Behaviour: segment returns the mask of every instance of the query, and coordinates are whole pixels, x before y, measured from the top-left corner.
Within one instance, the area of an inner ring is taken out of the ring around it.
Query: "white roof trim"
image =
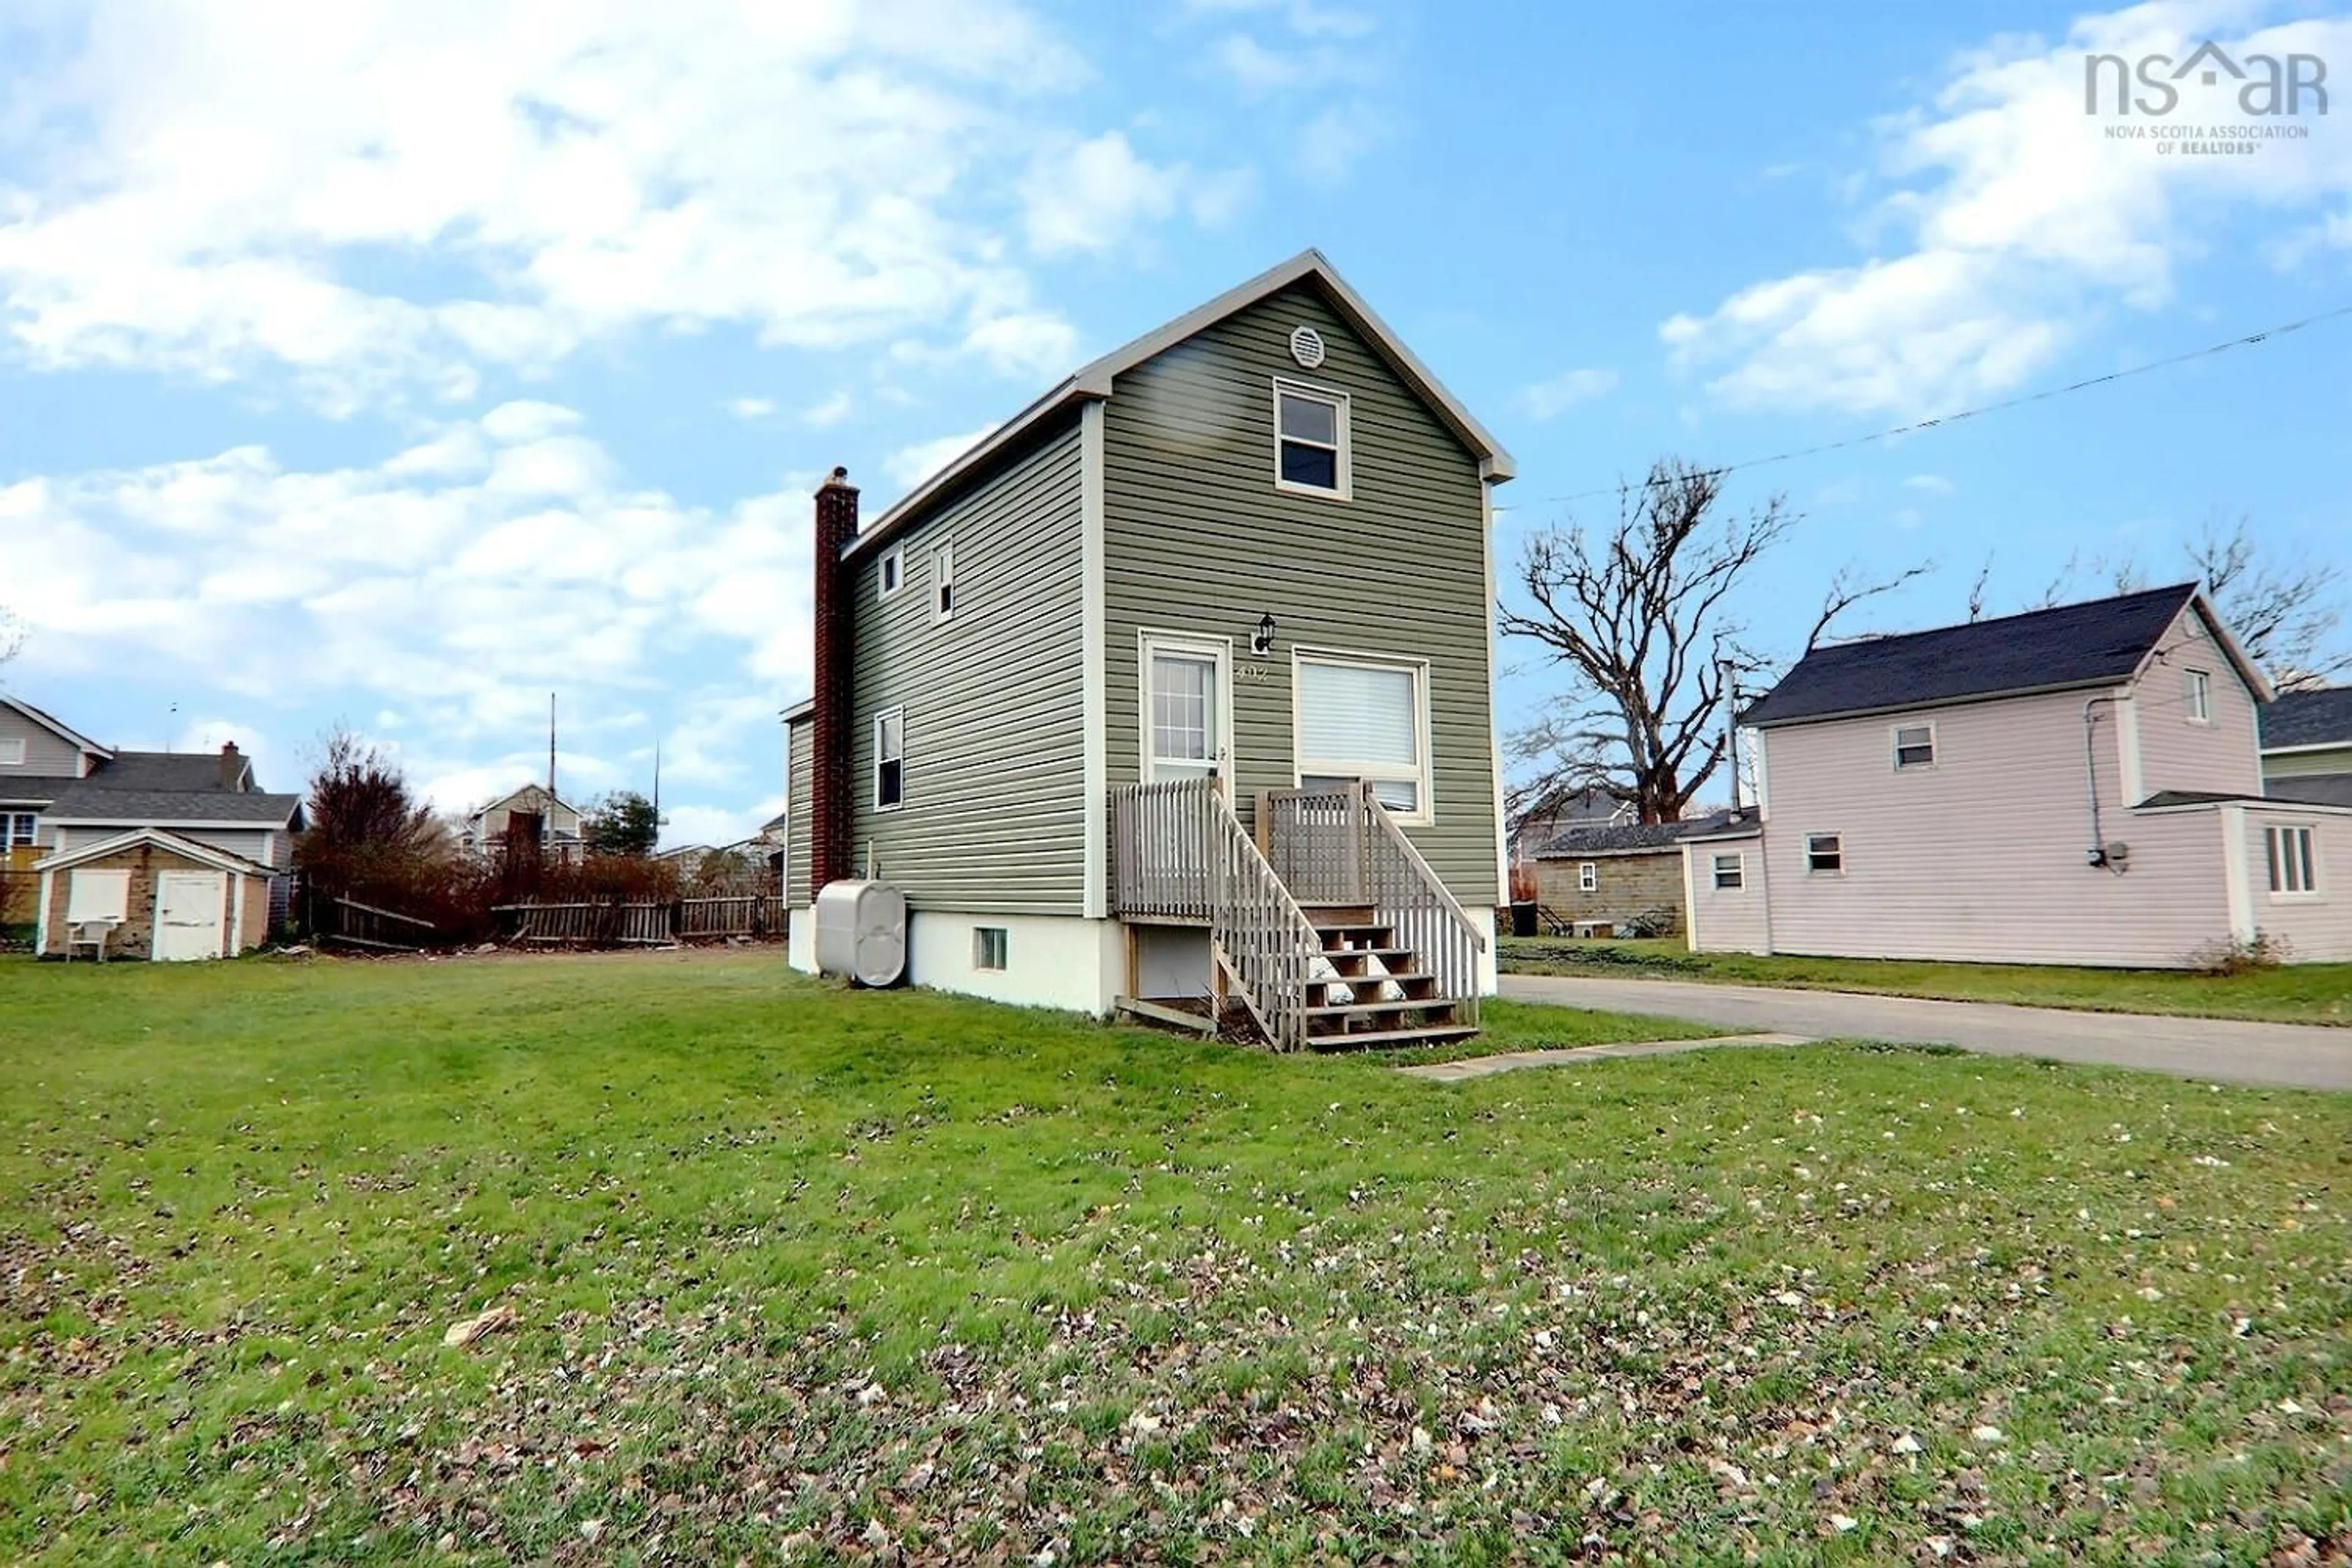
[[[259,832],[288,831],[294,809],[289,808],[287,817],[279,819],[189,819],[167,818],[171,827],[179,829],[235,830]],[[118,826],[142,814],[126,812],[121,814],[94,817],[44,816],[44,821],[51,826],[64,827],[89,827]]]
[[[1341,315],[1377,350],[1479,459],[1481,479],[1494,484],[1512,479],[1517,471],[1511,456],[1339,276],[1321,251],[1311,247],[1160,327],[1094,361],[1053,387],[899,500],[843,549],[842,559],[855,558],[922,512],[931,500],[1039,423],[1074,403],[1111,397],[1116,378],[1257,301],[1305,279],[1313,279],[1324,289]]]
[[[39,873],[68,868],[89,860],[103,858],[143,843],[226,871],[240,874],[276,875],[273,868],[237,855],[151,826],[139,828],[86,846],[51,855],[37,862],[32,868]]]
[[[2282,756],[2352,750],[2352,734],[2343,739],[2328,742],[2277,746],[2266,746],[2260,749],[2263,756]]]
[[[75,745],[81,751],[110,758],[114,754],[111,750],[75,731],[61,722],[15,699],[0,694],[0,704],[4,704],[25,718]]]

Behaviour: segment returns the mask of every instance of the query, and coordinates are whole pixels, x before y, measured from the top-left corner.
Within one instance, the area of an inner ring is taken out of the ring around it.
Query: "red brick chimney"
[[[219,765],[219,788],[225,791],[237,791],[241,789],[241,781],[245,764],[236,744],[232,741],[224,744],[221,751]]]
[[[850,763],[852,731],[854,598],[845,581],[840,552],[858,535],[858,489],[848,483],[846,468],[837,468],[814,494],[813,779],[809,782],[812,813],[810,870],[812,898],[830,882],[850,877],[853,863],[854,799]]]

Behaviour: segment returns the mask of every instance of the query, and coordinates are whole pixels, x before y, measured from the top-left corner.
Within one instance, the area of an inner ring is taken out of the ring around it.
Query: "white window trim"
[[[2265,879],[2269,899],[2275,903],[2291,903],[2325,901],[2320,839],[2315,825],[2302,823],[2263,824]],[[2309,867],[2311,873],[2311,885],[2302,889],[2284,889],[2269,887],[2270,846],[2273,835],[2281,837],[2298,833],[2307,836],[2310,847]]]
[[[944,607],[940,600],[942,587],[951,590],[956,586],[954,558],[954,542],[950,539],[936,543],[930,551],[930,579],[927,588],[931,595],[931,616],[934,624],[946,624],[952,620],[956,612],[955,595],[950,591]]]
[[[972,970],[981,973],[1005,973],[1009,968],[1009,927],[975,925],[972,929]],[[992,934],[999,941],[998,963],[988,963],[987,940]]]
[[[873,758],[870,779],[872,808],[877,812],[894,812],[903,809],[908,795],[906,754],[908,747],[904,703],[877,710],[872,721]],[[893,717],[897,720],[900,740],[899,752],[897,760],[899,766],[899,799],[886,805],[881,800],[880,788],[881,767],[886,760],[882,752],[883,724]]]
[[[1578,871],[1579,891],[1587,893],[1597,892],[1599,880],[1597,861],[1583,861],[1579,864]]]
[[[1842,878],[1846,875],[1842,831],[1811,832],[1804,835],[1803,847],[1805,860],[1805,874],[1809,877],[1828,877]],[[1835,868],[1817,868],[1814,865],[1814,841],[1823,838],[1836,840],[1839,863]]]
[[[1233,759],[1232,639],[1153,631],[1147,628],[1138,631],[1139,709],[1138,713],[1139,781],[1148,784],[1153,780],[1156,761],[1152,719],[1152,664],[1156,653],[1213,659],[1216,665],[1214,704],[1219,727],[1217,754],[1213,760],[1214,777],[1230,778]]]
[[[25,764],[27,755],[27,742],[22,737],[0,738],[0,766],[20,766]]]
[[[878,600],[885,601],[894,598],[905,588],[907,580],[905,549],[903,544],[894,546],[885,552],[877,563],[876,577]]]
[[[1352,499],[1352,447],[1349,395],[1341,390],[1277,375],[1274,380],[1272,402],[1274,426],[1273,474],[1276,489],[1281,492],[1346,503]],[[1336,412],[1335,489],[1297,483],[1283,478],[1282,449],[1286,439],[1297,440],[1301,445],[1319,447],[1324,444],[1284,436],[1281,426],[1280,404],[1285,395],[1292,395],[1332,405]]]
[[[2211,707],[2212,679],[2210,672],[2199,668],[2189,668],[2183,670],[2183,704],[2187,723],[2209,726],[2212,722]]]
[[[40,829],[40,817],[37,812],[10,809],[0,809],[0,850],[19,847],[37,847]],[[14,827],[18,819],[28,821],[31,825],[28,837],[20,845],[15,837]]]
[[[1432,670],[1428,660],[1360,651],[1295,646],[1292,651],[1292,691],[1293,786],[1302,786],[1306,776],[1354,776],[1369,782],[1410,781],[1416,784],[1417,809],[1409,813],[1390,811],[1400,826],[1428,826],[1435,822],[1432,744]],[[1302,716],[1300,668],[1311,663],[1411,671],[1414,679],[1416,769],[1409,773],[1391,764],[1332,758],[1307,758],[1301,754]]]
[[[1896,723],[1889,727],[1890,765],[1895,772],[1918,772],[1934,771],[1938,765],[1940,759],[1939,737],[1934,721]],[[1923,730],[1927,731],[1928,760],[1923,763],[1905,763],[1901,754],[1903,748],[1901,739],[1904,731]]]
[[[1709,893],[1741,892],[1746,891],[1746,876],[1745,855],[1743,851],[1712,853],[1710,859],[1709,880]],[[1724,868],[1722,863],[1727,860],[1734,863],[1738,883],[1732,886],[1725,886],[1720,879]]]

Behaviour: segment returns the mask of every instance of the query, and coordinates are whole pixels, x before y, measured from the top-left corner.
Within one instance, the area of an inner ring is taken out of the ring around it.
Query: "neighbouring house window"
[[[1583,862],[1579,865],[1579,888],[1580,891],[1588,893],[1598,891],[1598,867],[1594,862]]]
[[[1275,391],[1277,444],[1276,484],[1279,489],[1346,500],[1350,483],[1349,399],[1344,395],[1277,381]]]
[[[2306,895],[2317,892],[2314,829],[2308,826],[2273,826],[2264,828],[2270,889],[2273,895]]]
[[[1008,932],[1005,928],[976,927],[973,932],[973,966],[976,970],[1003,971],[1007,968],[1008,953]]]
[[[903,584],[904,570],[904,547],[896,547],[884,553],[877,566],[878,598],[887,599],[894,595]]]
[[[1738,890],[1744,889],[1744,857],[1738,853],[1714,855],[1712,864],[1714,888],[1718,890]]]
[[[1297,769],[1301,785],[1310,787],[1356,781],[1369,782],[1381,804],[1409,821],[1426,824],[1431,816],[1426,739],[1429,731],[1426,666],[1301,654],[1296,656]]]
[[[1806,841],[1807,867],[1809,873],[1838,874],[1843,872],[1842,836],[1835,834],[1809,835]]]
[[[37,842],[38,818],[36,813],[14,813],[0,818],[0,829],[5,829],[5,833],[0,833],[0,840],[4,840],[5,847],[29,847]]]
[[[2208,672],[2194,668],[2184,670],[2184,700],[2187,718],[2191,722],[2205,723],[2210,721],[2210,678]]]
[[[1932,725],[1898,726],[1894,731],[1895,764],[1897,770],[1932,767],[1935,762],[1935,732]]]
[[[26,741],[21,737],[0,739],[0,765],[21,765],[25,763],[26,754]]]
[[[69,875],[67,924],[75,925],[95,921],[123,921],[128,914],[129,869],[76,868]]]
[[[874,804],[878,810],[900,806],[904,797],[904,707],[897,707],[877,714],[875,720],[875,741]]]
[[[931,556],[934,622],[943,623],[951,619],[955,607],[954,558],[952,542],[936,546]]]

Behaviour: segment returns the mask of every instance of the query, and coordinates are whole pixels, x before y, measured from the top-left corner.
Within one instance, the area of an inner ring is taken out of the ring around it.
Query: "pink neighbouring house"
[[[2264,797],[2257,717],[2271,693],[2199,585],[2186,584],[1990,620],[1814,649],[1739,718],[1754,735],[1760,800],[1749,819],[1685,841],[1683,855],[1692,950],[2178,968],[2234,942],[2283,942],[2292,961],[2352,960],[2352,808]]]

